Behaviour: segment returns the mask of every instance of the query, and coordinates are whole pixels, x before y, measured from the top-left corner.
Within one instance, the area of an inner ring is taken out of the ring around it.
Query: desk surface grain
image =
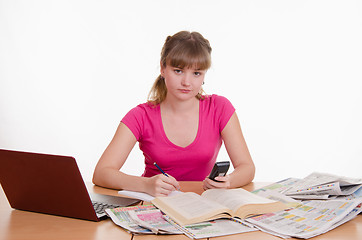
[[[183,235],[135,235],[133,236],[114,224],[110,219],[99,222],[94,222],[69,218],[16,210],[11,208],[1,187],[0,190],[0,240],[42,240],[75,239],[79,240],[86,239],[115,239],[119,240],[123,239],[144,240],[162,239],[169,240],[185,240],[190,238]],[[353,240],[362,239],[362,214],[354,219],[327,233],[313,238],[313,240],[335,240],[344,239]],[[274,240],[279,238],[259,231],[253,232],[214,238],[216,240],[231,240],[238,239],[251,240],[257,239]],[[181,190],[185,192],[192,191],[200,194],[203,190],[200,182],[181,182]],[[115,190],[98,187],[88,183],[87,187],[90,192],[112,195],[119,194]],[[267,183],[251,183],[245,187],[248,191],[267,185]]]

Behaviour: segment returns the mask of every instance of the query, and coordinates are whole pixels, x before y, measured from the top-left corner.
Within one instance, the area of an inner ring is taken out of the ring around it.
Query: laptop
[[[95,221],[99,221],[108,217],[103,209],[96,211],[95,207],[99,208],[111,208],[128,206],[138,204],[141,200],[122,197],[97,194],[89,194],[83,180],[75,159],[69,156],[64,156],[25,152],[0,149],[0,183],[12,208],[22,210],[61,216],[81,219]]]

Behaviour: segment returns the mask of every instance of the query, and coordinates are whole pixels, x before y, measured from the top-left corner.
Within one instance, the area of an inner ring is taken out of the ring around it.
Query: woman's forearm
[[[234,188],[241,187],[248,184],[254,179],[255,173],[255,167],[253,163],[249,164],[242,164],[236,168],[234,170],[229,176],[230,178],[230,188]]]
[[[96,185],[103,187],[115,189],[130,190],[134,191],[145,192],[145,187],[147,179],[143,177],[138,176],[134,176],[126,174],[118,170],[110,168],[103,168],[94,172],[93,179],[93,183]]]

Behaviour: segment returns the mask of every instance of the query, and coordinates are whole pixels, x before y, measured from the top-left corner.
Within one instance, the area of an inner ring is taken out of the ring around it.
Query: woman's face
[[[205,73],[206,75],[206,70],[201,70],[194,68],[182,68],[174,67],[166,65],[165,67],[161,65],[161,74],[164,78],[167,89],[167,98],[171,97],[180,100],[188,100],[194,98],[199,92],[204,81]]]

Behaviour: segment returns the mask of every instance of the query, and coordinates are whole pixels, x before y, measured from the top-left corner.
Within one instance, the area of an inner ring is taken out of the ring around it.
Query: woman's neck
[[[190,112],[194,112],[196,109],[198,112],[199,105],[199,101],[196,97],[187,101],[174,101],[166,97],[166,98],[161,104],[161,105],[163,109],[164,110],[173,112],[174,114],[181,113],[186,114],[184,113]]]

